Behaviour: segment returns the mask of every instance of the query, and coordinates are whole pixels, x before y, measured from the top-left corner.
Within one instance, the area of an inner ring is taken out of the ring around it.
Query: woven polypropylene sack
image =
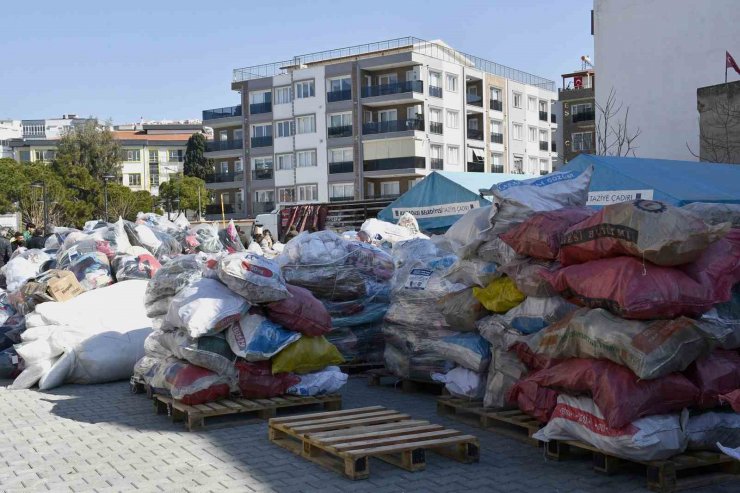
[[[317,371],[331,365],[338,365],[344,362],[344,359],[336,348],[322,336],[314,337],[303,336],[298,340],[285,348],[278,355],[272,359],[272,370],[273,374],[284,372],[305,373],[309,373]]]
[[[298,286],[286,285],[291,296],[282,300],[270,303],[265,308],[268,318],[288,329],[310,336],[322,335],[330,331],[332,327],[332,318],[325,306],[306,289]]]
[[[240,319],[243,314],[249,309],[248,303],[241,297],[216,280],[201,278],[184,288],[173,297],[165,320],[175,327],[185,328],[192,338],[218,333]]]
[[[501,235],[501,239],[515,250],[518,254],[537,258],[553,260],[557,258],[559,252],[562,235],[571,227],[579,223],[594,214],[594,210],[584,207],[568,207],[561,209],[536,213],[525,221]]]
[[[235,354],[249,361],[260,361],[269,359],[301,337],[299,333],[287,330],[280,325],[266,318],[254,310],[245,315],[237,322],[230,325],[224,332],[230,347]]]
[[[507,277],[504,277],[493,280],[489,285],[484,288],[473,287],[473,294],[487,310],[497,313],[504,313],[516,306],[524,300],[525,296],[522,292],[518,290],[513,280]]]
[[[241,295],[251,304],[269,303],[282,300],[290,296],[278,264],[269,259],[248,252],[244,253],[234,253],[226,256],[219,261],[218,268],[218,278],[233,291]]]

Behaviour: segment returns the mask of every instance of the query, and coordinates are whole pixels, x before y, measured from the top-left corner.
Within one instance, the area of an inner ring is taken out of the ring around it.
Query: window
[[[442,146],[440,145],[431,145],[430,148],[430,155],[431,159],[442,159]]]
[[[20,158],[20,162],[30,162],[31,158],[30,157],[30,151],[26,150],[22,150],[19,152]]]
[[[453,92],[457,92],[457,90],[458,80],[457,75],[451,74],[446,74],[446,89],[449,91]]]
[[[396,181],[392,181],[388,182],[380,182],[381,188],[381,196],[393,196],[400,195],[400,182]]]
[[[219,163],[220,167],[220,172],[221,174],[225,174],[228,173],[228,162],[226,161],[222,161]]]
[[[298,201],[314,201],[318,200],[318,186],[315,184],[308,185],[297,185]]]
[[[411,180],[409,180],[408,184],[408,188],[410,189],[422,180],[424,178],[420,178],[422,177]]]
[[[433,71],[429,71],[429,85],[435,87],[441,87],[442,82],[441,81],[441,73]]]
[[[579,133],[573,133],[571,141],[572,141],[572,151],[586,151],[591,150],[592,145],[593,133],[591,132],[581,132]]]
[[[252,126],[252,137],[268,137],[272,136],[272,124],[266,125],[256,125]]]
[[[387,85],[394,84],[398,82],[398,74],[394,73],[390,73],[392,74],[387,74],[379,75],[378,78],[378,84],[381,85]]]
[[[315,115],[305,115],[307,116],[296,117],[296,134],[315,133],[316,131],[316,120]]]
[[[36,150],[34,151],[35,161],[43,161],[43,151],[39,150]]]
[[[492,120],[490,121],[491,129],[491,133],[498,134],[502,134],[502,122],[497,120]]]
[[[295,202],[295,190],[292,188],[285,187],[287,188],[278,188],[278,198],[279,202]]]
[[[280,121],[276,122],[276,129],[277,137],[289,137],[293,135],[294,126],[292,120],[286,120],[284,121]]]
[[[351,90],[351,77],[340,77],[342,78],[330,79],[328,85],[328,92],[349,91]]]
[[[241,158],[240,158],[235,161],[235,172],[237,172],[238,173],[243,171],[243,164]]]
[[[523,126],[523,125],[518,123],[514,123],[512,126],[513,139],[516,140],[522,140]]]
[[[354,183],[334,183],[336,184],[331,184],[329,190],[330,198],[354,198]]]
[[[283,104],[287,104],[292,101],[292,97],[291,90],[290,86],[283,87],[279,87],[275,89],[275,105]]]
[[[442,123],[442,110],[437,108],[429,108],[429,118],[430,122],[435,123]]]
[[[544,100],[540,100],[539,103],[539,111],[542,112],[547,112],[548,110],[548,102]]]
[[[491,153],[491,162],[492,166],[502,166],[502,154],[498,153]]]
[[[349,113],[333,114],[329,116],[329,127],[343,127],[352,125],[352,112]]]
[[[528,167],[527,172],[530,174],[537,174],[538,172],[538,164],[539,160],[535,157],[529,156],[528,159]]]
[[[148,154],[150,163],[157,163],[158,161],[158,151],[154,150],[150,150]]]
[[[540,171],[549,171],[549,164],[548,160],[544,159],[540,159],[539,164],[540,162]]]
[[[583,121],[587,119],[585,118],[581,119],[577,118],[577,115],[589,113],[593,113],[593,107],[591,103],[584,103],[582,104],[573,104],[571,107],[571,113],[574,121]],[[592,118],[587,118],[590,119]]]
[[[168,155],[168,161],[171,162],[181,162],[183,159],[183,151],[181,150],[169,150]]]
[[[124,150],[123,152],[124,160],[127,161],[140,161],[140,150]]]
[[[448,156],[447,163],[450,165],[458,165],[459,163],[459,146],[448,146]]]
[[[513,92],[513,96],[512,103],[513,107],[517,108],[521,108],[522,106],[522,95],[521,93]]]
[[[531,142],[537,142],[537,128],[535,127],[529,126],[528,129],[528,141]]]
[[[528,111],[537,111],[537,99],[538,98],[529,96],[528,99],[528,103],[527,107]]]
[[[267,103],[271,102],[271,91],[256,91],[249,93],[249,98],[250,104],[260,104]]]
[[[259,203],[268,203],[274,201],[274,190],[260,190],[255,192],[255,201]]]
[[[547,142],[548,140],[548,132],[545,130],[540,130],[539,133],[539,141],[542,142]]]
[[[375,187],[373,182],[367,182],[367,197],[375,197]]]
[[[253,170],[271,170],[273,167],[273,158],[270,156],[266,157],[253,158],[253,163]]]
[[[243,131],[240,127],[239,129],[234,129],[233,132],[233,139],[236,141],[242,140],[243,138]]]
[[[513,161],[513,167],[512,172],[520,174],[523,173],[523,157],[521,156],[514,156]]]
[[[500,101],[501,99],[501,90],[497,88],[493,87],[490,87],[490,99],[493,100]]]
[[[339,149],[329,149],[329,163],[352,162],[353,160],[353,148],[343,148]]]
[[[295,97],[299,99],[313,97],[315,96],[315,82],[312,80],[306,81],[299,82],[295,84]]]
[[[316,150],[307,150],[305,151],[300,151],[296,152],[296,167],[310,167],[317,166],[317,157]]]
[[[220,131],[219,132],[219,141],[227,141],[228,139],[228,131],[226,130],[222,130]]]
[[[140,173],[137,173],[133,174],[129,174],[128,177],[128,185],[131,186],[141,186],[141,175]]]
[[[159,186],[159,173],[158,164],[155,162],[149,164],[150,184],[150,186],[154,186],[155,187]]]
[[[293,154],[276,154],[277,166],[277,170],[289,170],[293,169]]]
[[[459,128],[459,111],[447,110],[447,126],[450,128]]]

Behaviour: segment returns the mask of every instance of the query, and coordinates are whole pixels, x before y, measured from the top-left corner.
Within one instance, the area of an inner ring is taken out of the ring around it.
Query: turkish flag
[[[579,89],[583,87],[583,80],[582,76],[575,76],[574,79],[574,87],[577,89]]]
[[[740,69],[737,64],[733,57],[726,50],[726,69],[729,68],[733,68],[740,76]]]

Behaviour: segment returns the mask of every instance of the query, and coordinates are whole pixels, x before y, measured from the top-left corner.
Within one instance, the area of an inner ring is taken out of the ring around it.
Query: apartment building
[[[562,75],[563,81],[562,89],[558,90],[559,103],[562,107],[561,134],[561,154],[565,164],[582,153],[593,153],[595,149],[595,74],[593,69],[585,69]]]
[[[242,123],[244,175],[234,174],[238,154],[224,154],[224,173],[235,181],[220,185],[224,190],[243,193],[244,212],[249,216],[284,204],[392,197],[403,193],[433,170],[540,173],[550,172],[556,155],[552,150],[554,82],[455,50],[442,42],[408,37],[293,57],[286,61],[234,70],[232,89],[240,93],[243,113],[237,120],[228,114],[223,118],[226,143]]]
[[[0,119],[0,158],[13,158],[14,156],[12,147],[9,146],[10,140],[22,138],[22,126],[20,120],[4,119]]]

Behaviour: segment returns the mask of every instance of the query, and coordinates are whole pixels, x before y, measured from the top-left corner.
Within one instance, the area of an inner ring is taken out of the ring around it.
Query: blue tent
[[[694,202],[740,203],[740,165],[656,159],[600,156],[582,154],[560,169],[581,171],[591,165],[595,167],[590,186],[588,206],[599,206],[641,198],[661,201],[679,206]]]
[[[403,213],[410,212],[417,220],[421,229],[428,232],[443,232],[448,228],[470,209],[490,205],[490,201],[480,196],[479,191],[483,189],[490,189],[494,184],[514,179],[522,180],[533,177],[529,175],[494,173],[457,172],[434,171],[378,213],[379,219],[395,223]]]

